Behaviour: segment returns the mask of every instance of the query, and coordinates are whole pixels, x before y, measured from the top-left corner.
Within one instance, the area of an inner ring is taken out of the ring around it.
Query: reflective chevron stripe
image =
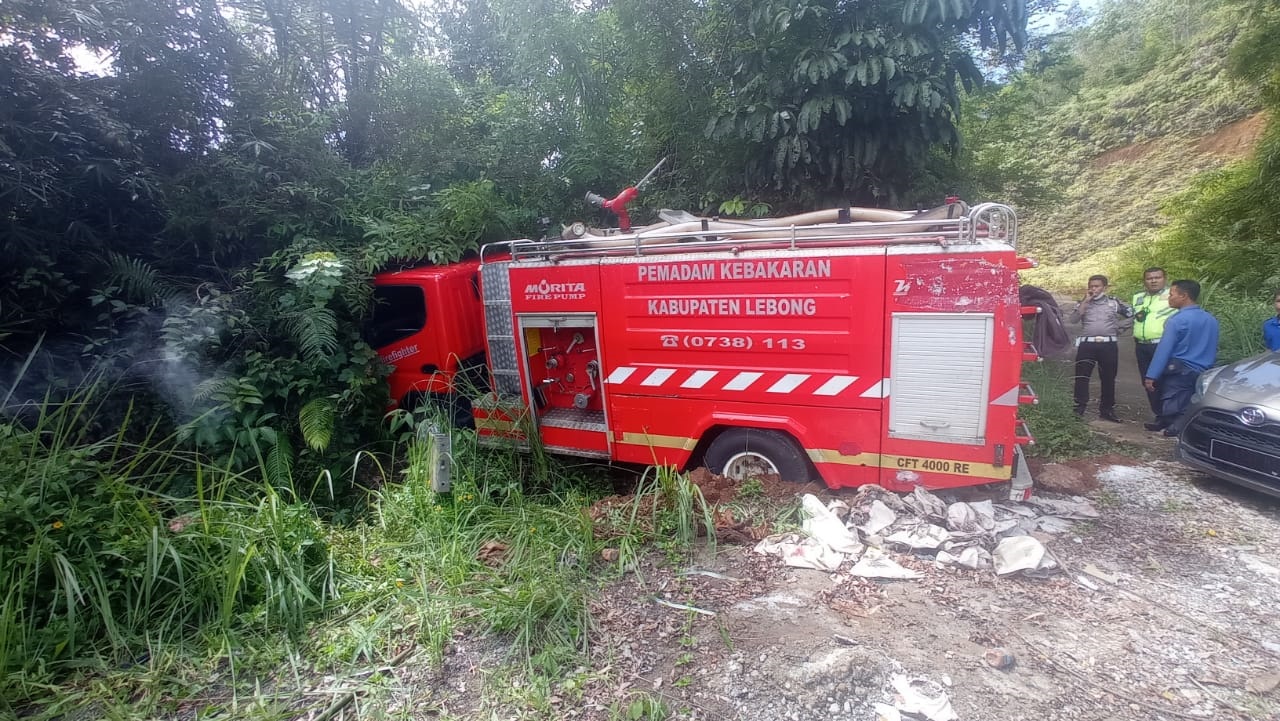
[[[825,373],[792,373],[753,371],[621,366],[612,370],[604,382],[613,387],[628,387],[637,391],[667,390],[721,391],[730,393],[753,392],[777,395],[795,395],[834,398],[846,395],[873,399],[886,398],[889,394],[889,379],[865,379],[855,376]]]

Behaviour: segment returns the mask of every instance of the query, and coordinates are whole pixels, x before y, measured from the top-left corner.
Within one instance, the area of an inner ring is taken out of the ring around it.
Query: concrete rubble
[[[834,500],[824,505],[817,497],[806,493],[802,498],[803,521],[801,533],[774,534],[759,541],[752,551],[758,554],[780,557],[787,566],[835,572],[845,569],[851,576],[910,581],[922,576],[891,558],[890,551],[932,558],[937,565],[974,571],[1041,576],[1058,571],[1057,562],[1037,535],[1066,533],[1074,522],[1099,518],[1098,510],[1083,497],[1055,498],[1034,497],[1024,504],[956,501],[950,503],[922,488],[901,496],[874,485],[862,486],[850,500]]]

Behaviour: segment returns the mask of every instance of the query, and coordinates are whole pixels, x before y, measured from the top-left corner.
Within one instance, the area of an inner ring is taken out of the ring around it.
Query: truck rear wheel
[[[743,428],[732,428],[723,432],[712,441],[705,454],[704,460],[706,467],[714,473],[740,482],[768,475],[776,475],[785,481],[808,482],[811,478],[810,466],[804,453],[788,435],[777,431]]]

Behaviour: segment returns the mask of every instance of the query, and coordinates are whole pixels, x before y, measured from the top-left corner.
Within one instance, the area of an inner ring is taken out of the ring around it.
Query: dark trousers
[[[1159,388],[1162,404],[1159,419],[1174,433],[1180,433],[1182,426],[1182,417],[1189,406],[1200,373],[1177,363],[1171,363],[1159,380]]]
[[[1137,342],[1136,347],[1137,363],[1141,380],[1145,381],[1146,375],[1156,351],[1157,344]],[[1162,403],[1158,382],[1156,391],[1147,391],[1148,401],[1153,414],[1157,417],[1161,415]]]
[[[1083,413],[1089,402],[1089,388],[1092,375],[1096,366],[1101,384],[1101,397],[1098,411],[1103,415],[1110,415],[1114,413],[1115,399],[1115,382],[1118,369],[1118,343],[1113,342],[1083,342],[1078,345],[1075,366],[1075,378],[1074,399],[1076,413]]]

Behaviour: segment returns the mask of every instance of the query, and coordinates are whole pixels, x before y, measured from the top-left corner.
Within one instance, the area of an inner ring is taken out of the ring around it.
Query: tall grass
[[[59,399],[47,395],[41,402],[5,407],[0,422],[0,595],[0,697],[19,702],[68,669],[109,666],[137,661],[158,646],[183,642],[202,634],[226,645],[239,630],[299,632],[337,588],[322,526],[307,507],[260,479],[222,471],[179,449],[171,437],[158,437],[153,425],[138,442],[126,441],[134,417],[127,412],[114,433],[94,438],[89,429],[101,425],[97,413],[109,392],[101,383],[90,383]],[[168,495],[174,486],[197,488],[195,498]]]
[[[419,640],[438,657],[460,619],[477,624],[481,630],[507,635],[528,658],[551,648],[571,652],[584,648],[588,623],[588,572],[599,549],[586,508],[595,496],[589,483],[560,464],[534,461],[512,450],[476,448],[474,434],[454,432],[454,475],[451,493],[435,493],[417,466],[425,455],[413,447],[422,442],[413,433],[403,456],[411,460],[403,470],[407,482],[387,484],[377,494],[374,517],[345,538],[345,547],[379,559],[376,568],[363,563],[358,573],[366,580],[363,596],[375,608],[395,597],[418,618]],[[549,468],[547,475],[529,472]]]
[[[450,493],[435,493],[420,465],[428,455],[416,446],[426,441],[411,428],[425,419],[408,420],[395,456],[408,460],[399,470],[405,482],[385,484],[371,504],[375,514],[366,522],[344,532],[334,545],[340,562],[361,587],[343,600],[362,618],[402,617],[394,626],[410,625],[431,656],[438,659],[461,626],[507,638],[522,663],[548,673],[586,649],[590,627],[589,601],[604,580],[633,566],[642,548],[656,541],[666,550],[688,550],[700,535],[714,542],[713,517],[695,484],[670,469],[652,469],[642,477],[632,498],[609,523],[610,533],[599,533],[588,509],[609,492],[598,470],[542,454],[536,445],[528,452],[479,446],[473,432],[453,432],[453,484]],[[341,645],[333,651],[354,658],[377,654],[377,645],[390,643],[389,635],[372,633],[361,643]],[[618,561],[605,561],[601,554],[607,546],[620,550]]]
[[[438,662],[461,629],[505,638],[519,666],[550,679],[581,659],[590,635],[590,601],[603,582],[633,567],[645,547],[656,543],[670,556],[688,552],[698,537],[714,543],[712,511],[687,477],[665,468],[648,472],[607,535],[600,533],[588,509],[611,490],[597,470],[531,451],[480,448],[473,432],[453,432],[453,491],[439,494],[430,489],[428,435],[418,430],[433,419],[404,415],[395,421],[392,447],[358,454],[349,477],[369,485],[364,515],[347,525],[327,524],[294,493],[292,480],[262,458],[251,474],[214,467],[154,430],[139,433],[131,415],[110,435],[95,438],[90,432],[104,388],[91,384],[65,397],[6,409],[0,429],[0,618],[0,713],[33,703],[51,713],[84,696],[65,693],[69,671],[88,670],[109,679],[134,664],[171,668],[177,659],[227,659],[234,671],[296,650],[320,666],[385,660],[408,642],[418,643]],[[123,710],[140,691],[136,688],[116,701]],[[622,550],[618,560],[600,553],[606,546]],[[156,707],[136,709],[144,717]]]
[[[1085,421],[1073,413],[1074,402],[1072,394],[1073,370],[1069,364],[1054,361],[1024,364],[1022,376],[1032,386],[1039,398],[1038,404],[1020,407],[1019,415],[1028,425],[1036,443],[1026,448],[1028,455],[1053,460],[1060,460],[1104,452],[1107,444],[1089,428]]]
[[[1219,320],[1220,334],[1217,363],[1225,364],[1261,353],[1267,349],[1263,346],[1262,328],[1263,322],[1274,314],[1273,295],[1272,291],[1251,296],[1230,292],[1217,282],[1202,288],[1201,305]]]

